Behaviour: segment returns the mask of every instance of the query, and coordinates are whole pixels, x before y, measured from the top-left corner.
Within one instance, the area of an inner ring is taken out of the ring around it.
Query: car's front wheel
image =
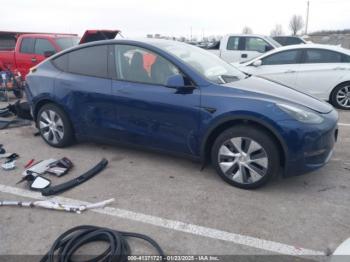
[[[217,137],[212,148],[211,158],[214,166],[223,180],[236,187],[247,189],[251,189],[259,187],[265,184],[270,178],[275,176],[278,172],[280,164],[279,151],[274,140],[270,135],[254,126],[243,125],[230,128],[226,130]]]
[[[47,104],[42,106],[39,111],[37,117],[37,126],[42,138],[50,145],[54,147],[64,147],[69,145],[73,142],[74,138],[73,130],[69,120],[65,112],[59,107],[53,104]]]

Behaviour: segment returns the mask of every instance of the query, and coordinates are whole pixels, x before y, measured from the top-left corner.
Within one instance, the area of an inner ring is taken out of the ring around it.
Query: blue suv
[[[337,136],[337,126],[338,114],[330,105],[285,86],[263,79],[244,74],[214,55],[204,50],[187,44],[174,41],[149,39],[141,41],[121,40],[101,41],[83,45],[60,52],[31,70],[27,78],[28,87],[26,91],[34,119],[42,137],[52,147],[66,147],[76,140],[101,140],[105,142],[119,142],[187,156],[201,161],[203,165],[210,161],[218,173],[226,182],[238,187],[248,189],[259,187],[279,173],[285,176],[301,174],[321,167],[330,159]]]

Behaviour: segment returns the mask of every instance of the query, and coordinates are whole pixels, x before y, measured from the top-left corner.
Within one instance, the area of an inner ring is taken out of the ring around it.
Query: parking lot
[[[50,178],[54,184],[77,177],[92,167],[104,157],[110,161],[107,169],[89,181],[54,198],[61,201],[96,202],[111,198],[116,199],[108,208],[77,214],[39,209],[32,209],[12,207],[1,207],[0,216],[0,255],[22,254],[39,255],[47,251],[55,239],[66,230],[77,225],[88,224],[102,226],[124,231],[130,231],[147,234],[156,240],[167,254],[199,255],[206,254],[222,255],[239,254],[244,255],[253,254],[321,255],[334,250],[341,242],[350,237],[350,189],[350,113],[345,111],[340,111],[339,139],[333,157],[327,166],[315,172],[298,177],[293,177],[286,179],[276,179],[261,189],[250,191],[234,188],[223,182],[211,167],[207,167],[201,172],[199,164],[182,158],[122,147],[90,143],[81,143],[66,149],[57,149],[50,147],[40,138],[33,135],[36,131],[32,126],[0,130],[0,141],[8,152],[17,152],[20,156],[14,171],[0,171],[0,200],[19,200],[40,199],[41,195],[28,190],[24,183],[16,185],[25,164],[32,158],[37,160],[67,156],[74,162],[75,167],[65,178]],[[153,251],[139,241],[133,241],[133,250],[137,253],[152,253]]]

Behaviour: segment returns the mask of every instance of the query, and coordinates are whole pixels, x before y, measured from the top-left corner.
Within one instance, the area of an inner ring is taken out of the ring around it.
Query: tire
[[[212,147],[211,154],[211,160],[217,172],[223,180],[233,186],[245,189],[254,189],[262,186],[278,174],[280,163],[279,151],[274,139],[268,134],[255,126],[241,125],[227,129],[217,137]]]
[[[333,106],[340,109],[346,110],[350,110],[350,83],[343,83],[334,88],[334,89],[332,92],[330,101]]]
[[[41,136],[47,144],[51,146],[60,148],[69,146],[73,143],[74,139],[74,134],[72,126],[65,112],[61,108],[54,104],[46,104],[41,107],[38,113],[36,123],[39,130]]]

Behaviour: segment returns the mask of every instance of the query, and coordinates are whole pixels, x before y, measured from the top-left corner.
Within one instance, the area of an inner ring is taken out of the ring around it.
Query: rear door
[[[347,62],[346,64],[343,59],[344,55],[340,53],[334,51],[322,49],[304,49],[303,62],[300,66],[298,70],[298,78],[296,84],[297,88],[303,91],[321,99],[328,100],[331,90],[335,87],[350,68]]]
[[[251,64],[242,69],[247,72],[255,75],[262,76],[289,86],[295,87],[298,75],[297,75],[300,65],[302,51],[298,50],[289,50],[275,53],[265,57],[261,60],[263,65],[255,67]]]
[[[63,71],[57,77],[55,81],[55,96],[61,99],[60,103],[65,105],[70,113],[71,119],[76,132],[83,136],[111,139],[115,136],[114,123],[114,113],[113,102],[111,99],[111,80],[108,70],[108,45],[98,45],[75,50],[54,60],[54,64]]]

